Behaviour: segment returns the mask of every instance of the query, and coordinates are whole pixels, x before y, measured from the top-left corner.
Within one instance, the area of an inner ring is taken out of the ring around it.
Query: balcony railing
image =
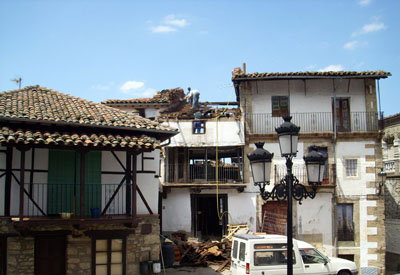
[[[218,174],[218,182],[225,183],[229,183],[242,182],[241,170],[239,166],[231,165],[227,165],[219,166],[217,171],[215,166],[210,165],[198,164],[185,165],[181,164],[172,164],[170,165],[166,165],[166,174],[165,178],[167,183],[176,183],[180,182],[189,183],[208,183],[217,181],[217,172]]]
[[[334,127],[333,114],[330,112],[313,112],[311,113],[291,113],[293,123],[301,127],[301,133],[333,132]],[[351,112],[348,119],[340,118],[337,119],[337,128],[339,132],[355,132],[378,131],[378,117],[376,112]],[[281,117],[275,117],[270,113],[246,113],[245,117],[246,121],[247,132],[251,134],[271,134],[276,133],[275,128],[280,126],[283,121]]]
[[[308,180],[307,176],[306,167],[304,164],[294,164],[292,170],[293,175],[299,180],[299,183],[307,186],[308,184]],[[278,183],[281,179],[285,177],[287,173],[287,170],[286,165],[280,164],[275,164],[273,170],[274,168],[274,184]],[[333,176],[334,174],[332,170],[334,168],[330,165],[326,168],[327,170],[324,175],[324,178],[322,184],[327,186],[330,182],[332,185],[334,181]]]
[[[61,213],[70,213],[77,216],[80,216],[80,185],[66,184],[58,184],[34,183],[33,185],[25,184],[24,211],[24,217],[52,216],[60,216]],[[84,216],[90,217],[93,209],[102,213],[106,207],[105,215],[126,215],[126,184],[122,184],[118,190],[119,184],[85,184]],[[17,216],[19,212],[18,206],[19,200],[12,201],[11,210],[11,216]],[[19,186],[17,186],[14,190],[19,190]]]

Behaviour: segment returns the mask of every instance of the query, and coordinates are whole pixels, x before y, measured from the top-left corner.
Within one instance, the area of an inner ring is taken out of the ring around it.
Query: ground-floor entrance
[[[228,208],[227,201],[227,195],[223,194],[216,196],[216,194],[205,195],[195,194],[191,194],[192,231],[193,235],[201,240],[214,240],[221,239],[224,234],[226,234],[227,226],[228,219],[226,215]]]

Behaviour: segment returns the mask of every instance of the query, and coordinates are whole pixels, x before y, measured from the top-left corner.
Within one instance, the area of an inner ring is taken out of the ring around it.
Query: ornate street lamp
[[[284,117],[284,123],[279,127],[275,129],[278,134],[281,155],[286,158],[286,162],[287,172],[286,176],[276,183],[271,191],[265,191],[265,186],[270,184],[271,162],[274,155],[263,148],[264,143],[256,143],[257,149],[248,155],[253,175],[254,184],[259,187],[261,197],[265,200],[270,198],[280,201],[287,199],[288,204],[287,213],[287,237],[288,241],[287,250],[287,274],[293,275],[293,244],[292,240],[293,236],[292,203],[293,198],[301,202],[302,199],[309,197],[313,199],[316,194],[318,185],[320,185],[323,179],[324,167],[326,159],[321,153],[317,152],[315,147],[312,148],[311,152],[304,157],[307,169],[308,180],[309,188],[299,183],[299,181],[292,173],[292,168],[293,164],[292,159],[297,153],[298,134],[301,128],[290,122],[291,117]]]
[[[381,195],[382,193],[382,189],[386,180],[387,174],[382,167],[381,170],[378,174],[378,175],[381,179],[381,182],[379,184],[378,195]]]

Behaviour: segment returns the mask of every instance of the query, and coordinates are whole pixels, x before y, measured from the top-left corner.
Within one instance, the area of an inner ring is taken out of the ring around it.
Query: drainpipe
[[[333,98],[334,102],[333,119],[334,124],[332,145],[333,151],[334,168],[333,171],[333,180],[335,185],[333,197],[333,208],[334,228],[334,232],[333,236],[334,240],[334,255],[337,256],[337,250],[338,245],[337,234],[337,213],[336,215],[337,207],[337,192],[336,188],[337,178],[337,157],[336,153],[337,133],[337,111],[336,88],[335,83],[333,78]],[[340,79],[340,83],[341,85],[343,80],[341,77]]]

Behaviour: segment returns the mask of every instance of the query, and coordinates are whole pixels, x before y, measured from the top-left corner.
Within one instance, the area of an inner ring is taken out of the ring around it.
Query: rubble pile
[[[181,242],[179,246],[181,251],[180,264],[182,266],[196,266],[219,265],[217,272],[221,272],[226,269],[229,269],[230,265],[231,257],[230,258],[232,244],[230,240],[225,240],[220,242],[216,241],[210,242]]]

